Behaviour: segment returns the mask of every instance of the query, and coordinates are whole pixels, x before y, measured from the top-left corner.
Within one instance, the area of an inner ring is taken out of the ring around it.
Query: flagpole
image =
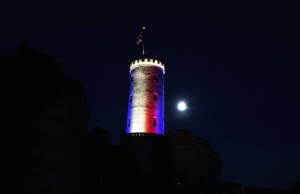
[[[142,51],[142,55],[145,56],[145,41],[143,36],[143,43],[142,41],[143,46]],[[146,27],[142,27],[142,31],[145,32],[143,31],[147,28]]]
[[[144,57],[145,53],[144,40],[143,42],[142,54]]]
[[[146,28],[144,27],[142,27],[142,29],[139,34],[138,33],[136,45],[139,45],[141,42],[142,46],[142,56],[145,56],[145,47],[143,33]]]

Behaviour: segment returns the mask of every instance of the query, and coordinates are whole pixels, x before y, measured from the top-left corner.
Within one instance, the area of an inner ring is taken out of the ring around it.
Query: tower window
[[[130,104],[132,101],[132,94],[130,97]]]
[[[128,120],[128,127],[130,127],[130,117]]]
[[[158,77],[157,76],[153,76],[155,77],[153,78],[156,83],[158,81]]]
[[[157,126],[157,122],[156,118],[153,118],[153,127],[156,127]]]
[[[157,94],[154,94],[154,101],[158,102],[157,101],[157,96],[158,98]]]
[[[131,84],[133,82],[133,78],[132,76],[130,82],[131,80]]]

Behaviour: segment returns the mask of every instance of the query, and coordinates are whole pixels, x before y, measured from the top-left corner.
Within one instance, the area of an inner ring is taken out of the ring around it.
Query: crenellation
[[[144,59],[140,59],[133,61],[130,65],[130,74],[132,70],[141,66],[156,66],[161,68],[164,74],[165,74],[165,66],[162,62],[155,59],[147,58],[142,58]]]

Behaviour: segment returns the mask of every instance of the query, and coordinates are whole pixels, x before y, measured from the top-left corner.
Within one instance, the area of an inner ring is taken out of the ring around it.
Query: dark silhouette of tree
[[[89,115],[87,102],[84,89],[79,81],[67,77],[63,70],[62,64],[49,55],[45,54],[34,48],[22,44],[13,55],[1,57],[0,61],[5,73],[10,76],[5,79],[4,96],[8,101],[10,106],[5,110],[7,126],[9,133],[8,137],[11,143],[10,156],[14,177],[12,180],[15,184],[16,193],[75,193],[79,182],[81,168]]]
[[[99,127],[95,127],[92,132],[89,133],[88,137],[87,148],[85,152],[85,156],[84,169],[82,183],[83,187],[83,191],[90,190],[94,190],[98,188],[103,185],[106,185],[108,181],[108,177],[109,177],[112,164],[112,151],[111,136],[108,130],[103,129]]]
[[[250,187],[245,187],[245,192],[248,194],[296,194],[295,192],[289,189],[282,189],[266,188]]]
[[[300,182],[297,181],[292,187],[292,191],[297,194],[300,194]]]

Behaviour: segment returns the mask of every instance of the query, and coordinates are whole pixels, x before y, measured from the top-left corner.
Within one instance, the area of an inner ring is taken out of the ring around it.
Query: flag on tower
[[[145,47],[144,43],[145,45],[144,40],[143,33],[146,28],[144,27],[142,27],[142,29],[138,35],[136,39],[136,45],[138,45],[142,43],[142,55],[145,55]]]
[[[139,45],[142,41],[143,43],[143,36],[142,32],[143,34],[143,29],[138,35],[136,39],[136,45]]]

